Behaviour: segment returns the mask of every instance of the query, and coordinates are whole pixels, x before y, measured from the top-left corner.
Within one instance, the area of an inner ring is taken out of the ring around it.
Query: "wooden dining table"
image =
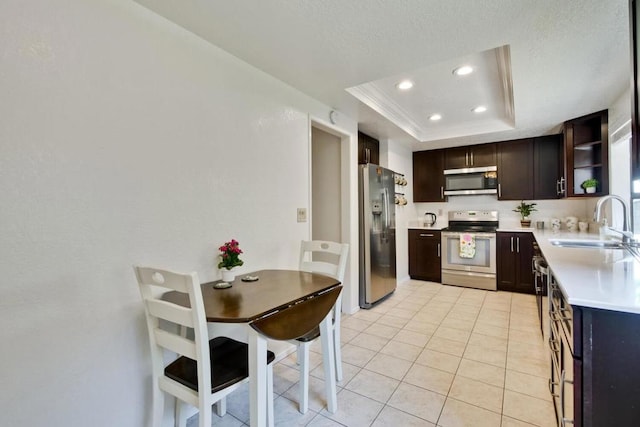
[[[265,426],[267,419],[267,376],[266,365],[267,339],[249,326],[252,322],[291,306],[299,302],[311,299],[342,284],[337,280],[325,275],[294,270],[261,270],[237,277],[232,283],[232,287],[220,290],[214,287],[220,280],[201,284],[206,318],[215,325],[214,329],[218,335],[225,335],[225,330],[233,331],[233,338],[246,340],[249,346],[250,418],[250,426]],[[323,360],[325,372],[325,385],[327,392],[327,408],[331,413],[337,409],[335,375],[329,373],[335,372],[334,359],[327,356],[333,353],[333,342],[329,325],[330,319],[326,319],[320,325]],[[182,305],[188,304],[187,296],[176,292],[169,292],[163,299]],[[257,281],[245,282],[241,278],[258,277]]]

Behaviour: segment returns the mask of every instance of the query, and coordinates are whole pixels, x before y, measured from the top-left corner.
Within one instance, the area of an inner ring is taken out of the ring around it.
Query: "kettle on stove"
[[[436,222],[437,218],[437,216],[433,213],[428,212],[424,214],[424,226],[429,227],[433,226]]]

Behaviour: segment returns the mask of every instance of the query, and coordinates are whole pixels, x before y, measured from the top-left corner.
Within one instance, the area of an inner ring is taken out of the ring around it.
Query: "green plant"
[[[533,212],[538,210],[535,208],[536,204],[537,203],[525,203],[524,201],[520,201],[522,202],[512,211],[520,213],[522,221],[523,220],[524,220]]]
[[[583,187],[584,189],[593,187],[593,188],[597,187],[598,183],[597,179],[593,178],[592,178],[585,180],[581,185],[582,189]]]
[[[226,268],[228,271],[235,267],[243,265],[243,261],[239,259],[239,255],[244,252],[239,248],[239,242],[234,239],[232,240],[219,247],[220,255],[220,261],[218,264],[218,269]]]

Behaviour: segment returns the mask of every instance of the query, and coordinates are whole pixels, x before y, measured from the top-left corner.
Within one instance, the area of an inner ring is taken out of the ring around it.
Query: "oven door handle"
[[[493,233],[480,233],[468,232],[470,233],[462,232],[442,232],[441,236],[446,237],[458,237],[463,234],[470,234],[477,238],[491,239],[495,239],[497,234]]]

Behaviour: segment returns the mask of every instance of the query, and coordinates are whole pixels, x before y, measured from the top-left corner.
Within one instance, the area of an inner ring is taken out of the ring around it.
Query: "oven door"
[[[442,232],[442,269],[447,270],[492,274],[496,273],[496,233],[468,233],[475,237],[475,255],[471,258],[464,258],[460,256],[460,236],[465,233],[455,232]]]

